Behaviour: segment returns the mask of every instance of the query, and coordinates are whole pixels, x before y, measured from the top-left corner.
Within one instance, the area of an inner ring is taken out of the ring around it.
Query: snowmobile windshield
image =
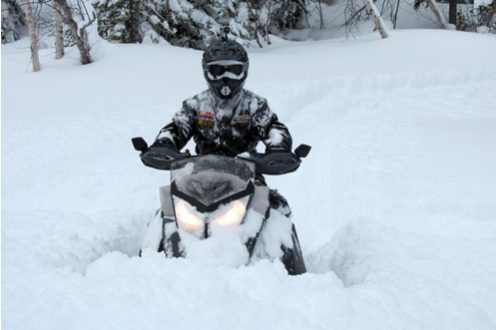
[[[212,205],[233,195],[240,194],[248,189],[255,176],[255,164],[244,160],[222,156],[214,155],[207,155],[176,161],[171,168],[171,182],[174,183],[178,191],[198,201],[204,205]]]

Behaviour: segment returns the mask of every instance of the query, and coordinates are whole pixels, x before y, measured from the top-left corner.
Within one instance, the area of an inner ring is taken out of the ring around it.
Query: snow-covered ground
[[[308,143],[314,148],[297,173],[267,179],[290,201],[309,273],[290,278],[281,263],[265,261],[237,268],[189,259],[165,260],[161,254],[147,253],[143,259],[137,256],[146,223],[158,207],[158,186],[168,181],[168,174],[143,167],[129,139],[141,135],[150,141],[180,106],[182,99],[206,88],[200,68],[201,52],[162,45],[112,45],[102,41],[94,46],[96,63],[79,67],[75,48],[61,61],[52,60],[53,50],[42,51],[43,72],[35,74],[28,72],[29,51],[25,40],[2,48],[2,329],[470,329],[496,329],[496,36],[444,31],[403,30],[382,41],[374,34],[351,40],[335,39],[316,42],[293,43],[276,40],[274,47],[250,51],[251,67],[246,87],[268,98],[270,106],[291,129],[295,144]]]

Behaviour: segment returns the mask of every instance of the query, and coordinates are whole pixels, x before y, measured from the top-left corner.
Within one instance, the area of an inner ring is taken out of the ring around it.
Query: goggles
[[[237,80],[241,80],[245,76],[244,71],[245,64],[243,62],[235,61],[216,61],[207,64],[207,75],[210,80],[218,80],[224,78],[228,78]]]

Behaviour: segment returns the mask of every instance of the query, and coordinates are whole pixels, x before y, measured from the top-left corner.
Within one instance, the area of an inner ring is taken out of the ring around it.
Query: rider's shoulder
[[[252,90],[243,89],[243,91],[245,94],[245,98],[252,99],[254,99],[258,101],[266,101],[266,98],[263,97],[251,91]]]
[[[266,105],[268,104],[267,99],[249,90],[245,89],[242,90],[245,94],[244,98],[245,102],[247,102],[251,113],[253,114],[261,110],[266,110],[268,106]]]
[[[211,96],[208,89],[206,90],[201,92],[197,94],[187,98],[183,101],[183,105],[189,107],[190,109],[197,110],[200,108],[201,104],[210,100]]]

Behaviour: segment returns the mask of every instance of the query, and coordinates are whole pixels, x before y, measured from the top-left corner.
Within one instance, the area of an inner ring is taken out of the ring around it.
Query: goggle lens
[[[226,72],[229,72],[235,75],[240,75],[243,71],[243,66],[241,65],[226,65],[228,66],[222,65],[209,65],[208,68],[209,71],[213,76],[218,77],[222,75]]]

